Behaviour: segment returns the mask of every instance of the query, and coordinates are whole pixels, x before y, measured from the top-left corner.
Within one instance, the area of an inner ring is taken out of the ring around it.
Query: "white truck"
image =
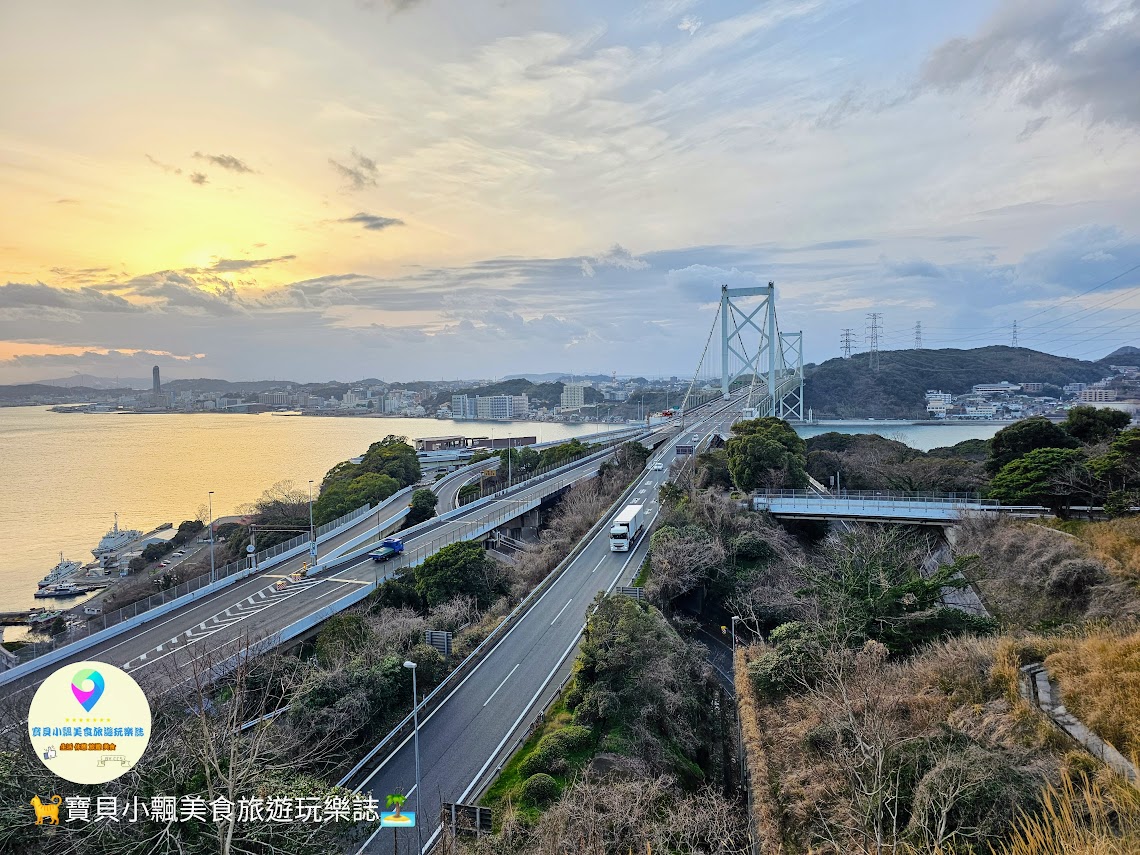
[[[627,552],[631,549],[633,544],[644,530],[645,514],[644,505],[634,504],[626,507],[615,517],[610,532],[610,552]]]

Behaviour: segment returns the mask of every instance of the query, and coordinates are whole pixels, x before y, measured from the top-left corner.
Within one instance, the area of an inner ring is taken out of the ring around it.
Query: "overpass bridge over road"
[[[944,526],[956,524],[966,514],[996,514],[1024,518],[1053,516],[1049,509],[1039,506],[1007,506],[992,500],[980,499],[971,494],[937,494],[889,493],[862,491],[843,491],[841,495],[826,494],[805,490],[775,490],[762,493],[753,497],[753,509],[767,511],[775,517],[789,519],[834,520]]]

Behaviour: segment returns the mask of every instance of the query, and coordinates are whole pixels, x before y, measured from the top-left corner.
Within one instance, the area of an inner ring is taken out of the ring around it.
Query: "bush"
[[[521,790],[521,800],[529,806],[540,807],[550,803],[560,795],[560,788],[557,782],[550,775],[539,773],[530,776],[523,784]]]
[[[546,734],[540,739],[535,748],[520,764],[519,770],[521,775],[530,776],[541,772],[558,774],[566,770],[568,756],[589,747],[592,742],[593,734],[590,728],[578,725],[571,725]]]

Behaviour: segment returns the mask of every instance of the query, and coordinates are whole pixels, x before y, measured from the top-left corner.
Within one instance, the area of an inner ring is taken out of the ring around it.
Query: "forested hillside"
[[[805,400],[816,418],[925,418],[924,392],[931,388],[962,395],[976,384],[998,382],[1039,382],[1059,386],[1073,382],[1093,382],[1110,373],[1107,364],[1070,359],[1028,349],[1003,346],[990,346],[976,349],[908,350],[886,351],[879,353],[879,371],[870,370],[868,353],[857,354],[848,359],[836,358],[805,369]]]

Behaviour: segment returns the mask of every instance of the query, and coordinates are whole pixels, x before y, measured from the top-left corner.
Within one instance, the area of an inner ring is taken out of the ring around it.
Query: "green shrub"
[[[559,774],[566,770],[568,757],[589,747],[593,741],[593,733],[590,728],[579,725],[570,725],[545,734],[539,741],[532,752],[521,762],[519,768],[520,774],[527,777],[540,773],[548,773]]]
[[[560,788],[557,782],[548,774],[538,773],[527,778],[521,789],[521,799],[524,804],[535,807],[540,807],[548,804],[559,796]]]

